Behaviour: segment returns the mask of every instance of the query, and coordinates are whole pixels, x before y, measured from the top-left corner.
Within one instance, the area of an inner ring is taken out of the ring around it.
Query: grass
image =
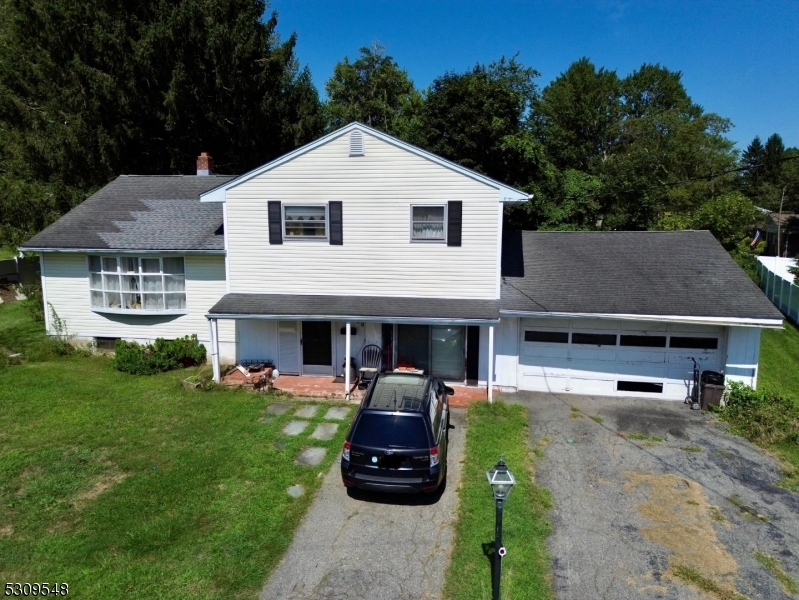
[[[297,466],[293,459],[307,442],[305,436],[285,437],[279,432],[290,413],[263,424],[258,422],[271,398],[241,391],[191,392],[180,387],[188,372],[176,371],[154,376],[131,376],[113,370],[107,357],[50,355],[40,327],[26,320],[22,303],[0,304],[0,348],[25,352],[23,365],[0,366],[0,522],[0,581],[64,581],[76,597],[92,599],[147,597],[167,599],[253,598],[290,544],[292,536],[343,441],[344,426],[331,442],[315,442],[330,449],[325,461],[315,468]],[[286,494],[286,488],[299,482],[307,493],[296,501]]]
[[[534,483],[534,453],[529,447],[527,411],[521,406],[509,405],[497,400],[492,406],[486,403],[473,403],[468,410],[468,427],[461,487],[458,491],[460,504],[451,563],[446,574],[444,599],[477,600],[491,597],[492,581],[491,569],[494,543],[494,502],[484,472],[496,463],[500,454],[504,455],[509,468],[516,476],[517,484],[506,504],[503,520],[503,544],[509,550],[502,563],[502,596],[504,600],[548,599],[553,597],[546,539],[552,529],[547,516],[552,504],[550,492]]]
[[[785,592],[794,595],[799,594],[799,585],[783,568],[780,560],[762,552],[755,552],[754,556],[761,565],[773,574],[778,581]]]
[[[601,424],[602,424],[604,420],[603,417],[596,415],[598,416],[593,416],[591,417],[596,423]]]
[[[663,442],[664,438],[660,436],[647,434],[638,432],[632,432],[623,436],[627,439],[632,440],[651,442]]]
[[[698,453],[704,451],[701,447],[694,445],[690,446],[684,446],[680,447],[681,450],[690,453]]]
[[[0,246],[0,260],[6,260],[15,258],[19,254],[11,248]]]
[[[793,398],[799,402],[799,328],[785,321],[783,330],[762,330],[758,382],[758,388],[762,387]]]
[[[711,595],[718,600],[747,600],[747,598],[734,590],[730,589],[719,584],[714,580],[706,577],[700,573],[697,569],[683,565],[679,565],[673,569],[675,577]]]

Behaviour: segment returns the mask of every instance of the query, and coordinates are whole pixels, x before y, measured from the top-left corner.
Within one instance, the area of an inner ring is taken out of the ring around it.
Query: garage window
[[[614,334],[603,334],[581,333],[572,333],[572,344],[579,344],[601,346],[605,345],[608,346],[615,346],[617,343],[617,336]]]
[[[568,343],[568,332],[552,331],[542,331],[528,330],[524,332],[524,341],[527,342],[552,343]]]
[[[620,335],[620,346],[637,347],[666,348],[666,336],[627,335]]]
[[[718,348],[718,338],[704,337],[687,337],[671,336],[669,345],[671,348],[692,349],[697,349],[714,350]]]

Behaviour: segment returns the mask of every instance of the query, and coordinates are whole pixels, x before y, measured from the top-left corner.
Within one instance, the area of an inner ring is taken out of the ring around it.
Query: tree
[[[295,36],[281,43],[276,33],[277,15],[264,19],[264,0],[176,0],[172,2],[126,2],[122,0],[0,0],[0,129],[0,241],[16,243],[45,226],[119,173],[164,174],[194,172],[194,159],[200,150],[211,151],[220,172],[243,172],[318,136],[322,125],[317,94],[306,71],[300,71],[294,54]]]
[[[359,58],[352,63],[347,56],[335,66],[333,76],[324,84],[329,99],[325,105],[325,112],[328,130],[335,130],[355,120],[393,135],[397,134],[404,124],[399,124],[403,117],[411,118],[413,109],[418,109],[420,97],[406,71],[400,68],[393,58],[385,53],[385,47],[375,43],[371,48],[365,47],[361,48]]]
[[[469,71],[462,73],[449,72],[435,79],[426,93],[418,143],[433,152],[467,167],[512,185],[524,186],[534,179],[543,167],[544,156],[543,149],[533,136],[528,123],[528,114],[536,94],[534,79],[539,74],[534,69],[525,67],[514,59],[503,58],[486,66],[479,64]]]
[[[598,69],[586,58],[581,58],[548,85],[534,103],[534,119],[537,136],[546,148],[549,156],[558,169],[563,170],[570,168],[590,172],[598,160],[602,159],[614,144],[617,132],[617,124],[621,113],[620,92],[620,82],[615,72]]]

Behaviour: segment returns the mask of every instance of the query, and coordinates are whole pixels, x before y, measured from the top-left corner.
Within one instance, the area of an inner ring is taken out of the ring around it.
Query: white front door
[[[292,374],[300,374],[300,353],[298,331],[298,324],[294,321],[278,321],[278,369],[281,373]]]

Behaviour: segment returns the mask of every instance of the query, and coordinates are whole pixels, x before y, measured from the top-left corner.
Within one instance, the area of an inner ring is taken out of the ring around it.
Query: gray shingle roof
[[[229,180],[233,176],[137,176],[123,175],[108,184],[61,218],[25,243],[21,249],[169,250],[224,251],[222,206],[217,203],[200,203],[199,194]]]
[[[498,302],[494,300],[431,298],[359,296],[264,294],[252,294],[233,293],[223,296],[209,311],[209,315],[252,315],[277,317],[300,316],[310,316],[364,320],[379,318],[417,319],[421,320],[434,319],[494,321],[499,318]]]
[[[501,309],[514,311],[760,319],[783,319],[779,312],[708,231],[653,232],[557,232],[507,231],[503,239]]]

